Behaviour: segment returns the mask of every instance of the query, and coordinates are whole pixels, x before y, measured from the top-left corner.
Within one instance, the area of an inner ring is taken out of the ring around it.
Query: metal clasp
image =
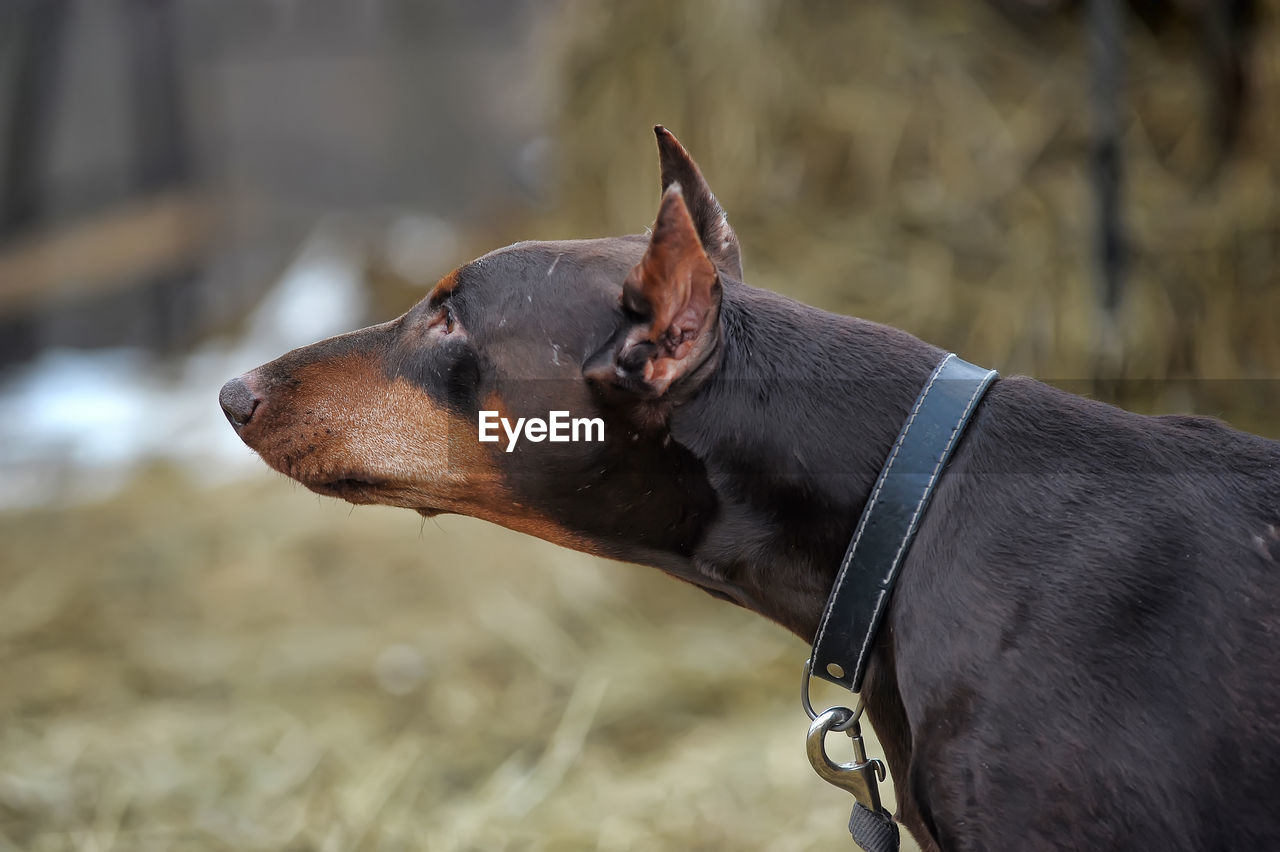
[[[877,759],[868,759],[859,725],[856,719],[849,725],[854,712],[844,707],[832,707],[817,715],[812,722],[807,735],[806,752],[815,771],[823,780],[852,794],[859,803],[874,813],[880,813],[882,809],[877,785],[886,779],[886,770],[883,762]],[[854,763],[834,763],[825,751],[825,737],[831,730],[841,730],[846,727],[853,744]]]

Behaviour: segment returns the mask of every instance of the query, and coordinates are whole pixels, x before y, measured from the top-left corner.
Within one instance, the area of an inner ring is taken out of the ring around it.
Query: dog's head
[[[628,558],[640,557],[633,547],[688,549],[712,496],[699,462],[663,432],[672,408],[695,392],[716,371],[721,341],[720,305],[724,285],[741,277],[737,238],[694,162],[670,132],[657,127],[663,193],[650,235],[560,242],[523,242],[492,252],[446,275],[419,304],[397,319],[292,351],[225,384],[219,397],[222,407],[239,436],[271,466],[321,494],[348,500],[475,516],[580,549]]]

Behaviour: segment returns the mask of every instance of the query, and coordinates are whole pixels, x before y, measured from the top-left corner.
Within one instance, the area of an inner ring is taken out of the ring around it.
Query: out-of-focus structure
[[[23,360],[48,347],[138,344],[169,353],[238,321],[261,295],[317,218],[337,209],[388,220],[401,212],[438,215],[459,223],[509,207],[543,191],[536,149],[547,115],[544,79],[534,70],[533,3],[203,3],[178,0],[122,0],[108,3],[20,0],[1,9],[0,46],[6,58],[0,83],[0,361]]]

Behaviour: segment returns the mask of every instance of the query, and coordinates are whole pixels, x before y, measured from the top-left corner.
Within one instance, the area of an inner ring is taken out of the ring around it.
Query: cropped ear
[[[644,257],[629,273],[623,285],[621,304],[626,320],[610,340],[583,366],[586,378],[651,398],[662,397],[674,383],[693,374],[715,349],[718,336],[721,289],[718,271],[705,252],[678,183],[674,183],[665,191]]]
[[[664,195],[673,184],[679,184],[682,188],[686,204],[704,250],[712,262],[722,271],[735,280],[742,280],[742,273],[739,242],[725,214],[694,161],[673,134],[660,124],[654,128],[657,139],[660,158],[662,188]]]

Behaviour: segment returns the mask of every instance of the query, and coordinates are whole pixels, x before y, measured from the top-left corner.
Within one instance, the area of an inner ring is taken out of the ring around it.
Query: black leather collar
[[[979,402],[998,373],[973,365],[949,353],[937,366],[920,393],[882,469],[855,530],[828,599],[814,643],[809,668],[812,674],[858,693],[861,686],[869,653],[889,600],[897,574],[943,469]]]

